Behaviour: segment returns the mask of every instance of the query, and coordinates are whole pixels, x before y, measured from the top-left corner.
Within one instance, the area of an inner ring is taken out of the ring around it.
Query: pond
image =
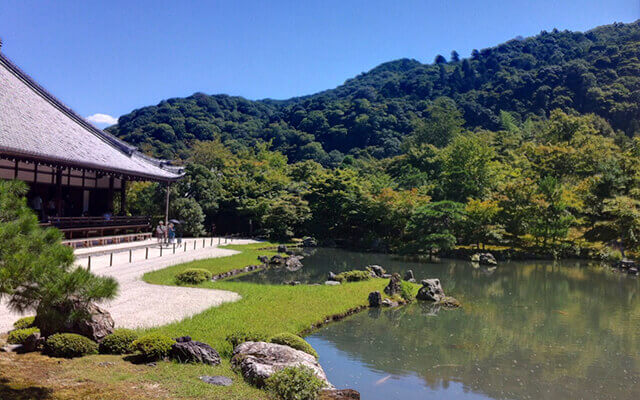
[[[640,284],[638,279],[592,263],[573,261],[541,261],[501,263],[496,270],[477,268],[465,261],[445,260],[435,263],[411,263],[386,255],[357,253],[333,249],[319,249],[303,260],[304,268],[299,271],[268,270],[242,279],[264,282],[281,282],[286,279],[320,283],[329,271],[337,272],[377,263],[396,273],[412,268],[418,280],[429,277],[440,277],[445,293],[457,297],[465,307],[459,310],[440,310],[422,302],[395,309],[371,309],[325,327],[306,338],[316,349],[330,381],[337,386],[357,389],[366,400],[443,398],[449,399],[640,399]]]

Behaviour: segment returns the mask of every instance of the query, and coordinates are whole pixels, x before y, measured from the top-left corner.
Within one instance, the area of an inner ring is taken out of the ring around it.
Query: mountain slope
[[[112,133],[154,155],[165,157],[185,157],[193,140],[209,140],[218,136],[231,147],[250,145],[261,140],[272,141],[274,148],[280,150],[293,160],[312,159],[330,165],[339,162],[345,154],[365,150],[376,158],[400,154],[402,139],[413,131],[413,120],[428,118],[427,107],[430,101],[442,96],[451,97],[462,111],[468,128],[500,129],[499,111],[510,111],[518,120],[533,116],[547,117],[552,109],[574,110],[580,113],[594,113],[604,118],[617,130],[631,137],[640,130],[640,21],[628,24],[618,23],[597,28],[585,33],[562,31],[543,32],[535,37],[512,40],[498,46],[473,52],[471,58],[462,60],[438,58],[434,64],[423,64],[414,60],[405,59],[388,62],[347,81],[339,87],[312,95],[282,101],[266,100],[253,101],[237,97],[197,93],[186,98],[169,99],[155,106],[141,108],[121,117],[118,124],[108,129]]]

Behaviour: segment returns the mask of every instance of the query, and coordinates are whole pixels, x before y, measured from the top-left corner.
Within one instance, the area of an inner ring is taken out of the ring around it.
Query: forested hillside
[[[237,97],[197,93],[189,97],[166,100],[157,105],[139,109],[120,117],[118,125],[110,128],[111,132],[157,156],[187,159],[193,140],[210,140],[218,137],[234,150],[261,141],[272,141],[272,149],[281,151],[291,161],[312,159],[326,166],[337,166],[346,154],[361,154],[363,150],[377,159],[402,154],[403,140],[434,113],[433,101],[444,96],[456,103],[441,101],[442,107],[457,107],[462,113],[465,128],[496,130],[501,127],[500,111],[508,111],[515,121],[545,119],[555,109],[583,114],[593,113],[607,121],[615,131],[630,137],[640,130],[640,22],[617,24],[600,27],[585,33],[562,31],[542,32],[536,37],[514,39],[493,48],[474,50],[471,57],[462,60],[454,50],[448,60],[439,55],[431,65],[407,59],[388,62],[345,82],[342,86],[313,95],[281,101],[270,100],[252,101]],[[427,141],[437,144],[437,139],[425,137]]]

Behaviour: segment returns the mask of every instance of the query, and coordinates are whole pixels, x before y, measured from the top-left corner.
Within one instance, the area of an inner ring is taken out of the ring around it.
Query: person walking
[[[176,234],[173,223],[169,223],[168,228],[168,232],[169,244],[173,244],[175,239]]]
[[[165,232],[164,228],[163,221],[159,221],[155,231],[157,237],[158,243],[162,245],[164,238]]]

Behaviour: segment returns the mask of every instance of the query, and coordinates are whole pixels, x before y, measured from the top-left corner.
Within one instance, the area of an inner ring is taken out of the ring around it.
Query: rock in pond
[[[461,307],[461,303],[456,299],[453,297],[448,296],[444,296],[441,300],[436,303],[436,304],[446,308],[457,308]]]
[[[304,257],[298,256],[290,256],[285,259],[285,266],[288,270],[293,272],[298,270],[302,268],[304,266],[303,265],[300,260]]]
[[[183,363],[202,363],[210,365],[219,365],[221,361],[218,352],[210,346],[201,342],[191,340],[187,335],[186,337],[176,338],[176,343],[172,345],[171,352],[171,358]]]
[[[281,266],[285,264],[286,258],[278,254],[277,254],[273,256],[272,256],[268,263],[271,265],[277,265]]]
[[[34,324],[39,327],[42,336],[47,337],[56,333],[73,333],[81,335],[99,343],[108,335],[114,332],[114,321],[109,312],[93,303],[86,304],[76,297],[71,297],[45,310],[38,310]],[[81,316],[77,318],[71,318],[72,315]]]
[[[304,247],[316,247],[317,245],[317,240],[312,237],[304,237],[302,243]]]
[[[471,257],[471,261],[483,265],[490,265],[494,266],[498,264],[494,256],[490,253],[476,253]]]
[[[415,282],[415,279],[413,271],[410,269],[411,270],[407,270],[404,276],[404,280],[406,281]]]
[[[388,284],[384,289],[384,291],[388,296],[392,296],[401,293],[401,279],[399,274],[395,273],[391,275],[390,280]]]
[[[277,250],[277,252],[282,253],[287,253],[287,249],[286,245],[278,245]]]
[[[233,382],[231,378],[224,376],[200,376],[199,379],[206,383],[213,385],[220,386],[231,386]]]
[[[328,381],[324,371],[316,359],[311,355],[284,345],[269,343],[248,341],[239,345],[234,349],[231,360],[232,366],[241,372],[244,378],[249,382],[259,387],[264,386],[265,380],[274,373],[288,367],[303,366],[311,368],[317,377],[324,382],[326,388],[334,388]]]
[[[400,304],[399,303],[390,299],[387,298],[382,301],[381,305],[385,307],[396,307]]]
[[[320,391],[318,396],[318,400],[360,400],[360,393],[355,390],[351,389],[326,389]]]
[[[369,306],[372,307],[380,307],[382,303],[382,297],[380,292],[379,291],[376,291],[369,293],[368,298]]]
[[[624,259],[619,261],[615,264],[616,269],[617,268],[622,269],[637,268],[635,261],[627,259]]]
[[[426,279],[421,281],[422,285],[417,294],[415,299],[436,302],[440,301],[445,295],[442,289],[439,279]]]

